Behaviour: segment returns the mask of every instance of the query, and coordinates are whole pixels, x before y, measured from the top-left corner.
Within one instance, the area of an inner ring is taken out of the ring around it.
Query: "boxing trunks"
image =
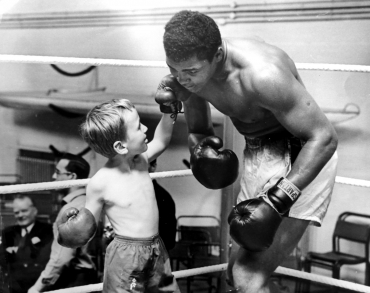
[[[176,280],[171,272],[170,261],[162,240],[158,234],[149,238],[132,238],[117,235],[114,239],[108,246],[106,251],[104,276],[103,285],[103,293],[122,292],[180,292]]]
[[[246,145],[244,151],[244,165],[241,180],[241,189],[237,201],[238,203],[245,200],[256,197],[264,193],[273,186],[281,177],[285,177],[291,171],[291,166],[298,154],[304,142],[295,137],[289,136],[279,135],[279,137],[253,138],[249,138],[245,137]],[[325,215],[330,201],[335,181],[338,157],[336,152],[334,154],[314,180],[305,188],[286,216],[309,221],[312,225],[320,226]]]

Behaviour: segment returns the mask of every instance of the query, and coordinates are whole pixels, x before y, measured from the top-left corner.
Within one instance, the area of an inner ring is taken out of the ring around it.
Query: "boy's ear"
[[[116,141],[113,145],[113,147],[117,154],[119,154],[124,155],[128,153],[128,149],[125,146],[121,141]]]

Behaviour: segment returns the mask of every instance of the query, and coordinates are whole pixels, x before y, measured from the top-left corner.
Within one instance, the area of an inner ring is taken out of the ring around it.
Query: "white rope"
[[[77,186],[86,186],[90,180],[90,178],[86,179],[50,182],[36,183],[20,184],[0,186],[0,194],[6,194],[27,192],[31,192],[44,190],[59,189],[69,188]],[[151,173],[149,174],[152,179],[169,178],[180,177],[193,176],[191,169],[186,170],[168,171]],[[370,187],[370,181],[341,177],[337,176],[335,180],[336,183],[344,184],[349,185],[361,187]]]
[[[342,280],[335,279],[328,277],[322,276],[315,274],[300,271],[286,268],[284,267],[278,267],[275,272],[281,274],[292,276],[298,278],[304,279],[328,285],[347,289],[359,292],[363,292],[370,293],[370,287],[360,284],[350,282]]]
[[[29,192],[45,190],[70,188],[77,186],[83,186],[87,185],[90,180],[90,178],[86,179],[70,180],[50,182],[36,183],[20,184],[12,185],[0,186],[0,194],[7,194],[14,193]],[[184,170],[170,171],[150,173],[149,174],[152,179],[179,177],[192,176],[192,172],[189,168],[188,170]]]
[[[361,187],[370,187],[370,181],[358,179],[354,179],[337,176],[336,177],[335,182],[338,183],[343,184],[356,186]]]
[[[105,66],[137,67],[167,68],[167,64],[163,61],[131,60],[110,59],[94,58],[61,57],[47,56],[19,55],[14,55],[0,54],[0,62],[13,63],[26,63],[49,64],[75,64],[82,65]],[[338,71],[357,72],[370,72],[370,66],[360,65],[335,64],[315,63],[296,63],[297,69],[304,70]]]
[[[283,267],[279,267],[274,271],[277,273],[303,279],[312,281],[328,285],[347,289],[355,291],[360,292],[370,293],[370,287],[363,285],[350,282],[342,280],[335,279],[328,277],[322,276],[315,274],[304,272]],[[176,279],[188,277],[196,275],[211,273],[215,272],[224,271],[227,269],[227,263],[213,266],[203,267],[180,271],[172,272]],[[51,291],[49,292],[58,293],[83,293],[101,291],[103,288],[103,283],[98,284],[90,285]]]

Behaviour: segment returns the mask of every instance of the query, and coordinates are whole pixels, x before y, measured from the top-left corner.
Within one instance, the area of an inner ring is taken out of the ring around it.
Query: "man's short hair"
[[[22,194],[15,194],[13,198],[13,201],[18,199],[21,200],[28,199],[30,201],[31,205],[31,206],[36,207],[34,201],[30,196]]]
[[[96,152],[108,158],[112,158],[117,154],[115,151],[113,146],[116,141],[122,141],[126,139],[126,131],[125,114],[127,111],[131,111],[136,108],[128,99],[114,99],[96,106],[87,114],[85,122],[80,127],[80,133],[85,142]]]
[[[65,167],[68,172],[71,172],[76,174],[77,175],[77,179],[84,179],[88,178],[90,171],[90,166],[88,162],[80,156],[69,153],[64,153],[60,159],[60,160],[64,159],[69,161],[66,167]]]
[[[163,38],[164,47],[167,57],[177,62],[185,61],[196,55],[200,61],[206,59],[211,62],[220,45],[222,44],[221,34],[217,25],[213,19],[206,15],[195,11],[183,10],[174,15],[165,26],[165,32]]]

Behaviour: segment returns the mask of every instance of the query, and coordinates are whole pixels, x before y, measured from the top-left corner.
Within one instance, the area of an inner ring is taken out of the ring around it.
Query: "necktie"
[[[18,248],[19,249],[24,247],[26,242],[26,240],[28,233],[27,229],[23,228],[22,227],[22,231],[21,233],[22,237],[19,243]]]

